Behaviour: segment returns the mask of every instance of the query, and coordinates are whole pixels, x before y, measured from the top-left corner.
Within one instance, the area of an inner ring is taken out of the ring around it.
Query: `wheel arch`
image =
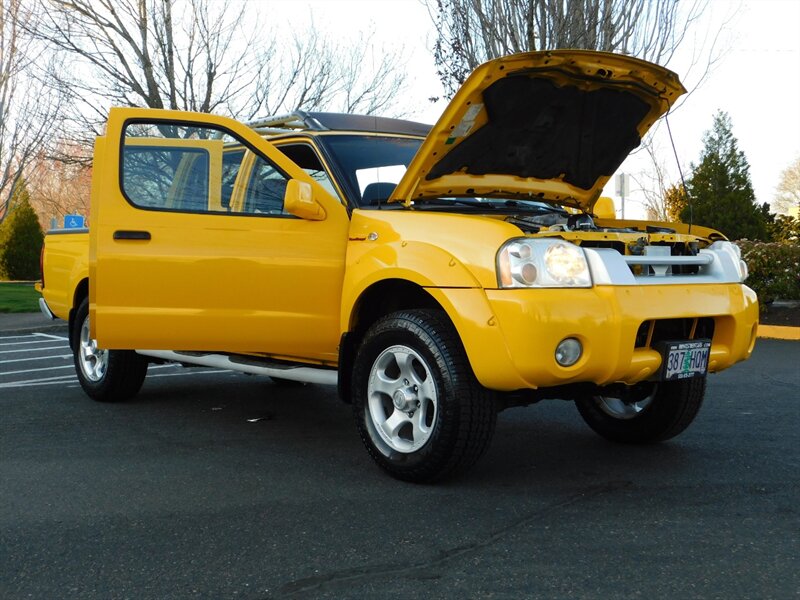
[[[421,309],[435,309],[447,314],[443,306],[423,287],[417,283],[405,279],[391,278],[374,282],[363,290],[354,302],[345,326],[345,332],[341,338],[339,352],[339,379],[338,388],[340,397],[346,404],[350,402],[350,386],[353,364],[357,347],[369,327],[383,316],[400,310]]]
[[[388,278],[371,284],[359,294],[347,319],[343,321],[339,350],[339,394],[346,402],[350,397],[350,381],[356,350],[369,326],[382,316],[398,310],[431,309],[440,311],[457,332],[474,373],[480,384],[490,389],[509,391],[531,387],[522,377],[513,362],[506,340],[484,291],[480,288],[466,287],[451,288],[437,287],[427,287],[411,281]]]
[[[363,290],[356,300],[350,313],[347,331],[365,331],[378,319],[387,314],[400,310],[427,308],[445,310],[425,288],[417,283],[405,279],[395,278],[389,278],[373,283]]]

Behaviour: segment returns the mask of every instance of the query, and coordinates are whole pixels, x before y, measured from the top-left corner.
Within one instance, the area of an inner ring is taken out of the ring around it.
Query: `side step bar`
[[[251,357],[235,356],[220,354],[214,354],[152,350],[137,350],[137,354],[169,361],[218,368],[256,375],[263,375],[300,382],[327,385],[337,385],[338,379],[338,371],[333,369],[287,366],[277,364]]]

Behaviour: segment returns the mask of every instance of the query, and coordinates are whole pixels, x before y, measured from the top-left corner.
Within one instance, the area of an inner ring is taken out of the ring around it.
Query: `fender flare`
[[[352,330],[355,315],[362,297],[373,286],[386,280],[397,280],[409,282],[423,288],[480,288],[481,286],[474,274],[457,258],[439,247],[429,243],[416,241],[398,242],[377,246],[351,262],[349,255],[343,289],[340,318],[340,333],[343,334]]]

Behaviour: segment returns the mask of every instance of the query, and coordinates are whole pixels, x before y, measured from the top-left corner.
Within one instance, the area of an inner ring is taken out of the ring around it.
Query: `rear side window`
[[[130,200],[138,206],[146,208],[166,208],[191,211],[205,210],[208,208],[209,190],[210,153],[201,149],[179,148],[168,148],[156,146],[126,146],[123,150],[123,189]]]
[[[282,215],[287,175],[241,140],[220,129],[165,122],[142,123],[136,122],[126,124],[121,151],[121,190],[131,204],[144,209],[199,213]]]

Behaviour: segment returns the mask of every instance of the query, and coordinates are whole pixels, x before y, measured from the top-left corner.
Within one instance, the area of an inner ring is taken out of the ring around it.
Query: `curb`
[[[759,325],[757,335],[758,338],[789,340],[800,340],[800,327],[769,325]]]

